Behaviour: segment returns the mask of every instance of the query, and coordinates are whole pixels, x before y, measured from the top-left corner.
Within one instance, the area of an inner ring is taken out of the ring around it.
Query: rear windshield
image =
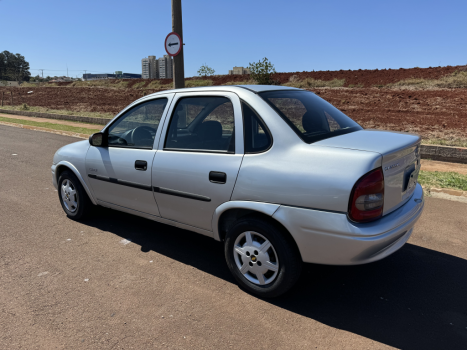
[[[307,91],[267,91],[259,94],[291,127],[304,142],[309,143],[364,129],[361,126],[329,103],[311,92]]]

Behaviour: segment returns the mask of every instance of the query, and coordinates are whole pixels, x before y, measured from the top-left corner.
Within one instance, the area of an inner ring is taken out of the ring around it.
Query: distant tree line
[[[29,71],[30,67],[29,64],[22,55],[10,53],[11,52],[4,50],[6,51],[0,52],[0,80],[9,81],[29,81],[31,74]]]

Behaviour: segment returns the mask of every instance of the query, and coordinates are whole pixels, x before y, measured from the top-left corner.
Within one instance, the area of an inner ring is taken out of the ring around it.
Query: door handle
[[[213,183],[224,184],[226,183],[227,177],[226,173],[214,171],[211,171],[209,174],[209,181]]]
[[[147,169],[147,161],[140,160],[136,160],[135,163],[135,169],[137,170],[146,171]]]

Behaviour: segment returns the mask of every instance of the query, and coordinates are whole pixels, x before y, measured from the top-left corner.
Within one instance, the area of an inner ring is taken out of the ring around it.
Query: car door
[[[160,131],[159,125],[170,103],[173,94],[168,94],[133,106],[125,112],[109,126],[105,129],[108,139],[108,147],[90,147],[86,156],[86,167],[90,183],[94,194],[99,203],[105,206],[110,204],[153,215],[160,216],[152,191],[151,180],[151,167],[156,151],[154,145],[160,137]]]
[[[152,176],[155,197],[162,217],[171,220],[206,230],[212,231],[211,223],[214,211],[221,204],[230,199],[243,157],[242,115],[240,101],[236,94],[227,92],[197,92],[195,93],[177,93],[174,98],[159,142],[159,146],[153,163]]]

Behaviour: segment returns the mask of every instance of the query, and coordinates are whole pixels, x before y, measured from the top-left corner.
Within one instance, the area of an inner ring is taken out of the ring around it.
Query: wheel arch
[[[55,170],[55,174],[54,174],[57,184],[61,173],[66,170],[69,170],[73,172],[78,179],[85,190],[89,198],[94,205],[98,205],[92,193],[81,175],[74,165],[67,161],[61,161],[56,165]]]
[[[277,204],[242,201],[233,201],[231,202],[227,202],[218,207],[215,212],[213,219],[213,238],[219,241],[223,241],[228,230],[232,226],[235,221],[244,216],[253,215],[270,222],[280,228],[283,233],[293,242],[300,256],[301,256],[297,243],[292,235],[283,224],[274,218],[273,215],[281,205]]]

